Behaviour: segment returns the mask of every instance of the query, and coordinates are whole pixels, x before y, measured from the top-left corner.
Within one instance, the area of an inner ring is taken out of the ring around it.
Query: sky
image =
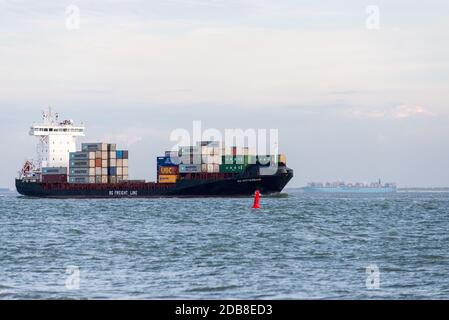
[[[296,171],[290,186],[302,186],[311,181],[392,181],[403,187],[449,186],[449,28],[448,1],[355,1],[188,0],[142,1],[10,1],[0,0],[0,145],[3,150],[0,160],[0,186],[13,188],[14,179],[25,160],[35,156],[36,140],[27,134],[31,123],[40,120],[42,110],[50,106],[62,116],[86,125],[86,136],[78,142],[104,141],[117,143],[121,148],[130,150],[130,178],[155,180],[155,157],[171,148],[170,133],[177,128],[192,129],[192,121],[199,120],[204,128],[278,129],[280,151],[286,154],[288,165]]]

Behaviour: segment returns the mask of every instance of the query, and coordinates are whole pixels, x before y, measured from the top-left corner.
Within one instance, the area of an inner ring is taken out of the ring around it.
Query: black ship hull
[[[16,189],[22,195],[32,197],[59,198],[140,198],[163,197],[210,197],[217,196],[221,197],[244,196],[252,196],[257,189],[264,195],[280,193],[293,176],[293,170],[286,167],[279,167],[275,173],[270,175],[259,175],[258,171],[227,177],[222,177],[212,176],[211,178],[199,177],[192,177],[181,179],[173,184],[166,183],[132,182],[133,181],[110,184],[90,184],[56,183],[28,182],[20,179],[16,179]]]

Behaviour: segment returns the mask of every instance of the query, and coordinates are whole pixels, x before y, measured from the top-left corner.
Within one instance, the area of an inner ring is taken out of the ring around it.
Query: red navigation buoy
[[[254,199],[254,203],[252,208],[256,209],[260,208],[260,194],[259,190],[256,190],[255,192]]]

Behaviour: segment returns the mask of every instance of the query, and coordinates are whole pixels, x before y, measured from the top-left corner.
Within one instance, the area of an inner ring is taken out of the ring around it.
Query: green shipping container
[[[223,173],[239,173],[244,171],[246,167],[246,165],[240,164],[223,164],[221,165],[220,166],[220,172]]]
[[[227,156],[222,156],[222,164],[245,164],[243,165],[251,164],[255,164],[255,158],[253,163],[249,161],[253,160],[253,156],[245,155],[238,155],[234,156],[230,155],[225,155]]]

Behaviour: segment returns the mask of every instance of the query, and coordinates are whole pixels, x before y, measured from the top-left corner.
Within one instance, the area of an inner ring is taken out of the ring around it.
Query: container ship
[[[37,161],[26,161],[19,173],[19,177],[15,181],[17,191],[22,195],[32,197],[61,198],[123,198],[168,197],[251,196],[257,189],[263,196],[280,193],[293,176],[293,170],[286,166],[286,158],[284,154],[268,155],[256,155],[247,147],[225,146],[219,141],[198,141],[194,146],[183,146],[175,150],[167,151],[156,159],[157,182],[129,179],[129,150],[118,149],[116,144],[102,142],[81,143],[81,150],[76,150],[76,138],[85,136],[85,126],[75,125],[72,120],[59,121],[59,114],[53,114],[51,110],[43,113],[43,122],[32,125],[29,134],[38,138]]]
[[[388,183],[382,184],[381,179],[377,182],[368,183],[347,183],[339,181],[335,182],[328,182],[324,183],[318,182],[310,182],[307,186],[302,188],[304,192],[309,193],[393,193],[397,191],[396,183]]]

